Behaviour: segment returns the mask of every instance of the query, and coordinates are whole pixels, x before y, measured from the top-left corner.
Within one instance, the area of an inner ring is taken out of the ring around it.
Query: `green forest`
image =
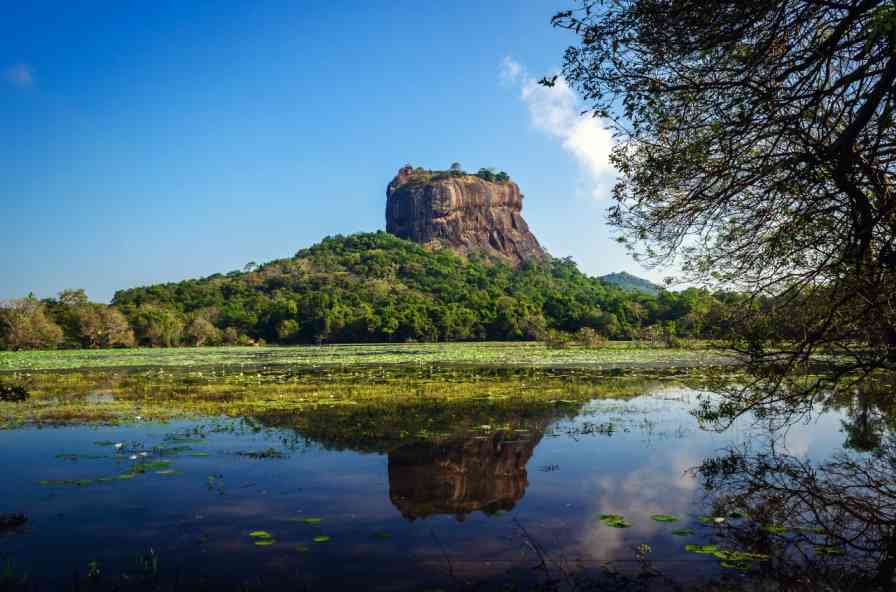
[[[4,349],[73,348],[247,344],[259,343],[286,344],[391,341],[535,340],[597,344],[606,339],[634,339],[669,344],[681,338],[712,338],[724,323],[726,305],[737,296],[694,289],[651,293],[628,290],[582,273],[571,259],[552,259],[543,263],[531,262],[514,269],[498,260],[475,256],[465,259],[448,250],[431,251],[381,231],[373,233],[329,237],[291,257],[204,278],[117,291],[110,305],[90,303],[83,290],[66,290],[53,299],[39,300],[33,297],[6,302],[0,311],[0,344]]]

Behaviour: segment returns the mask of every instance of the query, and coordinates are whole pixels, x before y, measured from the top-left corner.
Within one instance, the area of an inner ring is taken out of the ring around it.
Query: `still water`
[[[678,385],[659,383],[634,396],[601,398],[582,403],[558,401],[508,428],[506,419],[457,429],[427,421],[427,409],[417,410],[415,420],[429,430],[372,441],[340,433],[323,435],[281,419],[276,421],[247,417],[204,417],[166,422],[138,421],[125,425],[27,426],[0,431],[3,466],[0,482],[0,513],[22,513],[29,521],[0,535],[0,565],[5,565],[7,586],[34,589],[145,587],[149,589],[502,589],[506,586],[584,588],[583,581],[616,581],[620,590],[636,581],[660,589],[674,585],[697,586],[716,580],[738,583],[760,576],[793,554],[789,536],[815,537],[809,542],[834,560],[846,553],[804,516],[789,516],[802,524],[783,526],[764,524],[741,487],[735,503],[720,511],[718,481],[710,491],[704,466],[735,451],[769,453],[807,463],[823,463],[840,455],[862,459],[870,453],[845,448],[857,415],[851,406],[829,409],[772,434],[762,422],[746,416],[721,433],[702,428],[692,413],[704,393]],[[757,553],[730,561],[698,550],[703,544]],[[781,540],[747,540],[745,530]],[[744,479],[735,466],[723,478]]]

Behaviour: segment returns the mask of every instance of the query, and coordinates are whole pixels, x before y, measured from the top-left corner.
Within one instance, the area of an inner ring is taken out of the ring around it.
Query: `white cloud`
[[[608,196],[617,173],[608,159],[614,142],[612,136],[600,119],[581,114],[582,108],[574,91],[562,76],[558,76],[553,87],[542,86],[528,74],[523,66],[509,57],[505,57],[501,64],[500,77],[503,83],[519,86],[521,99],[528,107],[531,125],[560,142],[563,148],[574,157],[584,173],[583,181],[592,197],[602,200]]]
[[[3,77],[8,83],[20,88],[31,87],[34,81],[32,69],[28,64],[20,63],[7,67],[3,72]]]
[[[523,67],[508,56],[507,56],[502,60],[501,67],[501,76],[502,82],[510,84],[511,83],[516,83],[523,73]]]

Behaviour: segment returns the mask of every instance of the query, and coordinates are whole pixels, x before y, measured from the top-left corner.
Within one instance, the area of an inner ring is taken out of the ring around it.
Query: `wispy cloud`
[[[582,109],[575,93],[563,77],[558,77],[554,86],[550,88],[540,85],[526,70],[523,66],[508,56],[501,63],[500,80],[519,89],[521,99],[528,107],[531,124],[561,143],[562,147],[574,157],[584,172],[583,182],[594,199],[608,198],[616,173],[609,160],[613,142],[612,134],[605,128],[601,120],[581,113]]]
[[[33,71],[29,65],[23,63],[19,63],[7,67],[3,72],[3,78],[10,84],[20,88],[24,88],[32,86],[34,82]]]

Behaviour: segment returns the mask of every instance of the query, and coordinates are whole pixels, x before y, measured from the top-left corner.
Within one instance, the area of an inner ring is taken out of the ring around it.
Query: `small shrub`
[[[544,342],[547,347],[553,349],[561,349],[569,347],[573,342],[572,336],[568,333],[554,329],[550,329],[545,336]]]
[[[584,327],[575,332],[575,341],[581,345],[586,347],[595,349],[605,347],[607,339],[591,327]]]

